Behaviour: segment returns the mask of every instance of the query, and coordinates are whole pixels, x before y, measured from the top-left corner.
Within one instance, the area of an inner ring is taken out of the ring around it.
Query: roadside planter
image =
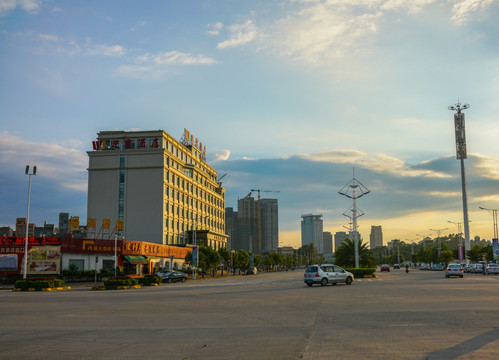
[[[66,286],[65,282],[61,279],[49,278],[39,278],[37,279],[32,279],[20,280],[16,281],[14,287],[13,291],[43,291],[64,290],[68,290],[72,288],[70,286]]]

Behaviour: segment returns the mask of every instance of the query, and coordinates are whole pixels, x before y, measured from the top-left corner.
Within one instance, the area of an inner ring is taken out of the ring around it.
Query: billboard
[[[466,143],[465,130],[465,122],[464,113],[459,112],[454,114],[455,126],[456,153],[456,159],[466,159],[467,157]]]
[[[28,260],[28,274],[59,274],[60,270],[60,266],[61,254],[60,246],[41,246],[37,247],[33,247],[29,249]]]
[[[497,262],[499,259],[499,240],[496,238],[494,238],[493,240],[492,238],[493,255],[493,259]]]

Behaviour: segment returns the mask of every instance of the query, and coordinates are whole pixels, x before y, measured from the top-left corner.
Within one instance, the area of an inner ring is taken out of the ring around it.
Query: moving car
[[[184,283],[188,278],[188,277],[185,273],[177,271],[167,271],[163,272],[158,272],[157,275],[161,277],[164,284],[165,283],[180,282]]]
[[[390,268],[388,264],[384,264],[380,266],[380,270],[381,272],[385,271],[390,272]]]
[[[354,279],[354,275],[339,266],[331,264],[321,264],[319,265],[311,265],[306,268],[304,275],[304,281],[308,286],[312,286],[314,284],[321,284],[321,286],[325,286],[329,283],[335,285],[338,283],[344,283],[347,285],[351,285]]]
[[[400,269],[400,264],[394,264],[393,267],[395,269]]]
[[[452,276],[458,276],[463,279],[464,273],[463,269],[460,264],[449,264],[446,269],[445,272],[445,277],[448,278]]]
[[[494,274],[496,275],[499,274],[499,265],[491,263],[492,264],[487,264],[485,271],[487,275]]]

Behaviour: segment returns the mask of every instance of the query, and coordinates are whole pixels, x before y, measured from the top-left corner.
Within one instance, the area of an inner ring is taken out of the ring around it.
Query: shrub
[[[356,277],[362,277],[366,275],[371,275],[377,270],[374,268],[345,268],[345,270],[350,272]]]
[[[128,286],[138,285],[140,283],[139,282],[138,278],[132,278],[124,276],[118,276],[116,277],[112,277],[107,280],[104,281],[104,285],[107,287]]]
[[[45,278],[39,279],[33,279],[19,280],[15,282],[14,288],[17,289],[26,290],[30,288],[33,288],[37,290],[40,290],[44,288],[51,288],[64,287],[65,283],[63,279]]]
[[[145,276],[137,279],[140,285],[150,286],[152,283],[161,284],[162,282],[162,278],[158,276],[154,275],[147,275]]]

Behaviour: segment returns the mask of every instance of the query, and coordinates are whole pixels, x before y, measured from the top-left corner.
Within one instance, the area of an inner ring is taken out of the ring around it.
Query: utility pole
[[[459,99],[457,104],[448,106],[448,110],[457,111],[454,115],[456,150],[456,157],[459,161],[460,159],[461,171],[462,195],[463,209],[465,245],[465,250],[469,252],[470,248],[469,224],[468,215],[467,194],[464,161],[467,157],[465,130],[465,117],[463,112],[461,111],[470,108],[469,104],[460,104]]]
[[[357,230],[357,218],[365,214],[361,210],[357,208],[356,200],[371,192],[361,183],[355,177],[355,171],[353,168],[353,176],[352,180],[343,187],[338,193],[342,195],[352,199],[353,203],[352,208],[348,210],[342,215],[349,217],[352,221],[352,227],[351,234],[354,238],[355,258],[355,267],[358,268],[359,266],[359,251],[358,246],[359,238]],[[352,214],[351,216],[348,214],[349,210]],[[352,195],[348,194],[351,189]],[[359,190],[360,194],[357,193]]]

